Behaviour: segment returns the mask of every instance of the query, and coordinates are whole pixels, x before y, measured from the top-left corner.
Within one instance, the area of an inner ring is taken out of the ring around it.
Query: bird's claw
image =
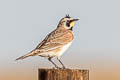
[[[60,68],[62,67],[53,67],[53,69],[65,69],[65,67]]]

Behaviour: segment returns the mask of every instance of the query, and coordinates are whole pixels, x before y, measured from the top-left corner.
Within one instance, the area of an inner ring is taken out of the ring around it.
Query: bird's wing
[[[73,35],[72,31],[69,30],[57,29],[55,30],[48,35],[46,37],[36,48],[37,49],[41,50],[39,51],[41,52],[45,52],[53,50],[59,48],[68,43],[72,41],[73,39]]]
[[[57,29],[55,30],[48,35],[46,37],[35,49],[27,54],[16,59],[17,60],[23,59],[30,56],[34,56],[40,54],[41,53],[48,52],[54,50],[58,48],[60,48],[73,40],[73,35],[72,31],[68,30],[65,30]]]

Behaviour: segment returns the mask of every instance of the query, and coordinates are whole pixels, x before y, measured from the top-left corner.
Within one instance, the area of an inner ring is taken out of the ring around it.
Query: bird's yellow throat
[[[72,21],[70,24],[71,27],[73,27],[75,23],[75,21]]]

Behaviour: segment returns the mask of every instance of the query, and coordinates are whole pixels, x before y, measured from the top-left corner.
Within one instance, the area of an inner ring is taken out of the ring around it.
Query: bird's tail
[[[24,59],[28,57],[30,57],[25,55],[23,56],[22,56],[16,59],[15,61]]]
[[[16,59],[15,61],[18,60],[22,60],[30,56],[33,56],[29,53]]]
[[[34,56],[38,54],[37,53],[41,52],[40,51],[36,49],[37,50],[34,50],[27,54],[16,59],[15,62],[17,60],[21,60],[26,58],[30,56]]]

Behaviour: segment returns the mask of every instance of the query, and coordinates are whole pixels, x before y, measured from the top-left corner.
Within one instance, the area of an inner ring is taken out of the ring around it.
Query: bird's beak
[[[75,21],[78,21],[80,19],[72,19],[70,22],[70,26],[72,26],[73,27],[75,23]]]
[[[80,19],[73,19],[73,21],[78,21]]]

